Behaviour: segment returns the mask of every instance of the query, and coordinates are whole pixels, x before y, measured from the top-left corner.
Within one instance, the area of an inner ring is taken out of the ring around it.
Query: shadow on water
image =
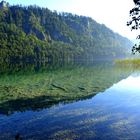
[[[118,66],[113,66],[112,62],[106,63],[87,63],[83,65],[83,61],[82,63],[60,64],[56,64],[50,65],[44,62],[37,62],[36,64],[30,63],[21,63],[3,64],[3,67],[0,67],[1,74],[0,81],[0,114],[10,115],[16,111],[22,112],[28,110],[40,110],[44,108],[49,108],[57,104],[61,103],[65,104],[66,103],[74,102],[80,100],[88,99],[96,95],[97,93],[102,92],[113,85],[115,83],[129,76],[133,71],[130,67],[125,68]]]
[[[20,133],[17,133],[15,137],[15,140],[22,140],[22,135],[21,137]]]
[[[86,96],[85,96],[81,98],[76,97],[74,98],[68,98],[70,99],[66,98],[67,99],[62,98],[57,100],[52,97],[43,96],[32,98],[34,99],[22,99],[10,100],[0,104],[0,114],[10,115],[11,114],[15,112],[16,111],[24,112],[25,111],[29,110],[36,111],[40,111],[40,110],[45,108],[49,108],[60,103],[62,104],[66,104],[78,101],[79,100],[84,100],[89,99],[95,95],[88,95]]]

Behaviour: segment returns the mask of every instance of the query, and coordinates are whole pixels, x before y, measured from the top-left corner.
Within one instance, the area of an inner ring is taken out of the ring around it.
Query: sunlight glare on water
[[[123,80],[116,84],[115,84],[113,88],[118,90],[125,91],[125,92],[128,91],[136,91],[134,92],[140,91],[140,75],[135,75],[137,74],[130,76],[126,79]]]

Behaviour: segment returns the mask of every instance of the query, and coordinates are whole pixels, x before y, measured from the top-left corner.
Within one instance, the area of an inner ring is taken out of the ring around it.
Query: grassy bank
[[[140,67],[140,59],[119,59],[114,61],[116,62],[114,63],[119,64],[132,65],[137,65],[138,66],[139,65]]]

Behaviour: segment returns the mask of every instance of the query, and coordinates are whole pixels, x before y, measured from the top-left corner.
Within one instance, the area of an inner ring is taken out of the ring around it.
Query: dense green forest
[[[0,56],[1,62],[5,61],[10,62],[22,60],[27,61],[31,61],[33,62],[37,60],[41,60],[49,62],[60,60],[67,60],[92,59],[90,60],[99,59],[106,59],[123,58],[127,56],[131,52],[131,48],[132,44],[130,40],[116,33],[115,33],[104,25],[103,24],[99,24],[91,18],[89,17],[74,15],[70,13],[59,13],[53,10],[53,12],[46,8],[42,8],[37,6],[32,6],[24,7],[20,5],[12,6],[7,3],[3,1],[0,4]]]

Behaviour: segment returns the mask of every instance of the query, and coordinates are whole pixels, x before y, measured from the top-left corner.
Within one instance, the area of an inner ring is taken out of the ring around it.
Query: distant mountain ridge
[[[19,5],[11,6],[4,1],[0,2],[0,56],[1,60],[6,61],[26,60],[28,61],[45,60],[49,62],[52,61],[59,60],[93,59],[91,60],[98,59],[109,59],[122,58],[127,57],[131,50],[132,42],[126,38],[114,32],[103,24],[99,24],[91,18],[89,17],[74,15],[70,13],[58,13],[55,11],[53,12],[46,8],[42,8],[37,6],[33,6],[23,7]]]

